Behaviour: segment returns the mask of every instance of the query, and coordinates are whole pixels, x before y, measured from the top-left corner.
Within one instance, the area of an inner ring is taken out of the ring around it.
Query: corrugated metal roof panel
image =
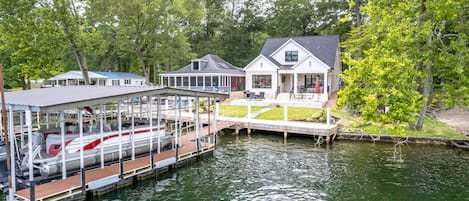
[[[54,112],[62,110],[82,107],[128,99],[150,95],[173,95],[210,97],[227,98],[229,95],[219,93],[199,91],[179,89],[164,87],[112,87],[80,86],[69,86],[67,87],[62,87],[46,88],[29,90],[10,92],[5,92],[5,101],[6,105],[18,108],[32,107],[37,108],[42,112]]]

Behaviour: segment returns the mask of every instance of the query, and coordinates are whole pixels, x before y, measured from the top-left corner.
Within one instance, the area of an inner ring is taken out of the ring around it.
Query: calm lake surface
[[[110,201],[125,200],[268,200],[423,200],[469,200],[469,151],[448,148],[443,146],[415,145],[403,149],[403,162],[395,162],[393,156],[393,144],[362,142],[337,141],[331,146],[316,147],[310,138],[291,137],[285,145],[280,135],[269,135],[256,133],[250,137],[244,136],[224,135],[220,137],[219,144],[213,156],[205,157],[178,169],[144,181],[134,185],[94,199]]]

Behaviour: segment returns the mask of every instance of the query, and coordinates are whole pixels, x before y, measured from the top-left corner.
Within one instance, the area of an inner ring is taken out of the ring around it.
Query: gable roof
[[[184,67],[178,70],[165,73],[162,73],[163,75],[168,74],[197,74],[214,73],[227,74],[244,75],[242,68],[238,68],[216,55],[210,54],[208,54],[203,57],[202,57],[197,60],[202,60],[207,61],[207,65],[201,66],[200,70],[192,70],[192,62]]]
[[[131,73],[123,72],[98,72],[90,71],[89,70],[88,75],[90,79],[106,79],[110,78],[121,79],[146,79],[142,76]],[[82,72],[80,71],[68,71],[68,72],[58,75],[49,79],[50,80],[56,80],[75,79],[83,79]]]
[[[271,60],[272,59],[269,59],[263,55],[262,54],[260,55],[253,60],[243,68],[243,71],[246,71],[253,63],[262,58],[264,58],[269,62],[275,66],[276,66],[277,69],[279,69],[278,65],[276,63],[272,63]]]
[[[293,37],[277,38],[273,38],[267,39],[261,51],[261,54],[268,58],[274,63],[279,66],[281,65],[274,59],[269,56],[273,53],[283,45],[290,40],[292,40],[302,46],[312,54],[326,64],[332,68],[334,68],[335,58],[336,60],[337,53],[336,51],[339,45],[339,35],[328,35],[326,36],[309,36]]]
[[[53,77],[48,80],[57,80],[74,79],[83,79],[82,72],[80,71],[70,71],[63,73]],[[91,71],[90,72],[89,70],[88,75],[90,79],[107,78],[104,76]]]
[[[112,78],[133,79],[144,79],[146,78],[140,75],[135,74],[126,72],[113,72],[99,71],[94,73],[104,76],[108,78]]]

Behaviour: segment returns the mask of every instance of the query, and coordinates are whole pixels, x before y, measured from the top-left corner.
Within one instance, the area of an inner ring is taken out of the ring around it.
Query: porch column
[[[174,76],[174,87],[177,88],[177,78],[178,77]]]
[[[205,90],[205,76],[203,76],[203,90]]]
[[[187,78],[189,89],[191,89],[191,83],[192,85],[191,81],[191,77],[190,74]]]
[[[327,91],[328,85],[328,78],[327,76],[328,72],[327,69],[324,73],[324,85],[323,83],[324,90],[324,94],[326,98],[327,100],[328,98],[328,89]]]
[[[199,87],[198,82],[198,77],[196,74],[195,79],[195,85],[198,90],[198,85]]]
[[[231,81],[232,77],[230,76],[228,76],[228,81],[227,79],[228,85],[228,92],[231,92]]]
[[[210,87],[213,87],[213,75],[211,75],[210,78]]]
[[[293,84],[294,92],[295,96],[297,93],[297,88],[298,82],[297,84],[298,80],[298,75],[295,71],[294,76]]]

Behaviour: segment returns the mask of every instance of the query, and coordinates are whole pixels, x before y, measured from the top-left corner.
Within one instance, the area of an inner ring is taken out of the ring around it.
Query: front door
[[[290,91],[293,85],[293,81],[292,76],[294,75],[288,74],[281,74],[280,77],[280,92],[285,93],[291,92]]]

